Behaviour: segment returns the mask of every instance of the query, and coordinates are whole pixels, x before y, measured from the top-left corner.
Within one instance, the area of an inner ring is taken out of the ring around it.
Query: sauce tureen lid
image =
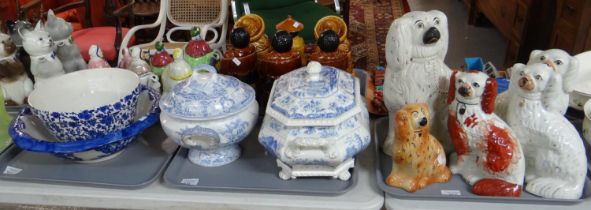
[[[317,61],[312,61],[307,66],[290,72],[282,76],[275,82],[267,105],[266,114],[280,121],[287,126],[332,126],[352,117],[360,112],[363,105],[361,100],[359,82],[354,76],[346,72],[330,66],[322,66]]]
[[[177,118],[193,120],[205,120],[221,118],[237,113],[245,109],[255,98],[255,93],[253,88],[233,77],[217,74],[216,70],[213,66],[202,64],[193,68],[193,73],[191,77],[174,86],[169,94],[165,94],[160,101],[160,107],[163,112]]]

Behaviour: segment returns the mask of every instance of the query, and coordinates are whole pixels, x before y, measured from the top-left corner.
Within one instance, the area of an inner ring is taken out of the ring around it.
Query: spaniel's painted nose
[[[465,97],[470,96],[471,93],[470,92],[469,88],[463,86],[459,88],[458,87],[458,92],[461,96]]]
[[[427,125],[428,121],[426,117],[423,117],[419,123],[420,126],[424,126]]]
[[[432,27],[424,34],[423,39],[423,43],[425,44],[429,44],[436,43],[440,38],[440,33],[438,29],[434,27]]]

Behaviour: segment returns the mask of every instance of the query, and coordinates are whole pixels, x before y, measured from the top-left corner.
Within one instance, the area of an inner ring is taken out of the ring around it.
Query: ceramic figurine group
[[[437,182],[446,182],[451,178],[450,173],[461,175],[471,187],[472,194],[494,196],[520,196],[523,189],[533,194],[546,198],[577,199],[581,197],[587,171],[587,160],[584,146],[577,130],[563,115],[568,107],[569,95],[578,70],[578,60],[561,50],[533,51],[527,65],[517,64],[510,69],[510,88],[497,99],[496,80],[479,71],[453,72],[443,62],[448,46],[448,36],[446,16],[438,11],[408,13],[394,21],[387,36],[386,47],[387,65],[384,86],[384,100],[390,115],[390,129],[383,148],[385,153],[392,155],[393,166],[391,173],[385,180],[387,184],[412,192]],[[445,151],[452,152],[447,169]],[[428,134],[431,126],[434,136]],[[495,105],[502,107],[495,112]]]
[[[52,10],[48,10],[47,19],[44,25],[40,20],[34,27],[29,23],[25,21],[8,22],[8,26],[11,36],[0,33],[0,40],[2,44],[0,47],[0,84],[4,93],[4,104],[13,106],[25,104],[29,93],[42,82],[53,77],[80,70],[90,68],[106,68],[111,66],[104,60],[101,49],[94,44],[89,50],[90,59],[88,64],[83,60],[78,47],[73,41],[71,35],[73,30],[71,24],[60,18],[55,15]]]

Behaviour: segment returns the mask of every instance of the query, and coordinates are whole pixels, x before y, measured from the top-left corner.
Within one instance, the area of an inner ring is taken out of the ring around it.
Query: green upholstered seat
[[[306,43],[310,43],[315,42],[313,28],[318,20],[325,16],[332,15],[337,15],[335,11],[328,7],[320,5],[311,0],[236,0],[236,9],[239,16],[244,15],[244,10],[243,3],[248,3],[250,9],[250,13],[259,15],[264,19],[266,27],[265,33],[271,38],[275,32],[275,25],[287,18],[289,14],[296,20],[304,25],[304,29],[298,34],[304,39]]]

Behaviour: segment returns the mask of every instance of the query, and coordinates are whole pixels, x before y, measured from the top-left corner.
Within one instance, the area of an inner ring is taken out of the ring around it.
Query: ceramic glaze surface
[[[33,89],[33,84],[26,74],[24,65],[16,58],[16,46],[8,35],[0,33],[0,91],[2,91],[4,95],[4,99],[0,101],[0,103],[12,103],[18,105],[24,104],[26,98]]]
[[[194,68],[195,71],[190,78],[173,87],[172,92],[163,97],[159,105],[163,111],[180,118],[195,119],[200,119],[221,118],[235,113],[240,111],[246,107],[254,100],[255,94],[253,88],[233,77],[217,74],[214,66],[204,65],[200,65]]]
[[[428,12],[420,11],[410,12],[395,20],[391,25],[386,38],[385,50],[387,63],[384,80],[384,102],[389,112],[390,125],[387,137],[382,150],[387,154],[391,153],[392,141],[395,137],[394,121],[395,113],[405,105],[411,103],[428,103],[432,126],[431,132],[442,144],[447,152],[452,150],[444,120],[446,112],[445,100],[447,95],[451,71],[444,61],[448,47],[448,28],[446,15],[439,11],[433,10]]]
[[[191,76],[179,84],[175,85],[170,93],[166,94],[160,102],[161,114],[161,123],[166,135],[181,146],[189,149],[189,160],[198,165],[210,167],[225,165],[237,159],[240,155],[240,149],[238,145],[250,132],[254,126],[258,117],[258,104],[254,97],[254,89],[236,78],[217,74],[213,66],[205,65],[196,66]]]
[[[385,181],[390,186],[401,188],[409,192],[414,192],[419,189],[425,188],[432,183],[443,183],[448,181],[451,177],[451,172],[446,166],[446,154],[438,140],[429,134],[429,120],[428,106],[425,104],[409,104],[396,113],[396,138],[394,141],[392,154],[392,169]]]
[[[278,159],[278,164],[282,169],[279,174],[282,179],[296,178],[298,176],[329,176],[346,180],[350,177],[347,170],[342,171],[342,168],[348,169],[355,155],[365,149],[370,142],[369,125],[369,115],[360,95],[359,81],[350,74],[332,67],[321,66],[318,62],[312,61],[306,67],[298,69],[279,78],[274,84],[270,99],[268,103],[266,113],[259,136],[259,141],[267,151]]]
[[[583,121],[583,126],[582,133],[583,131],[583,136],[590,145],[591,143],[591,100],[588,100],[585,104],[584,109],[585,117]]]
[[[340,121],[348,118],[360,111],[359,96],[357,80],[351,75],[333,67],[325,66],[321,67],[317,62],[312,62],[309,66],[286,74],[278,79],[275,83],[267,110],[267,114],[278,119],[289,119],[289,122],[284,123],[291,125],[297,124],[302,126],[311,121],[317,121],[310,125],[329,124],[335,125],[339,122],[328,122],[331,121]],[[315,69],[311,69],[314,63],[318,64]],[[316,122],[321,120],[327,122]]]
[[[96,45],[91,45],[88,52],[90,57],[90,59],[88,63],[88,67],[89,69],[100,68],[109,68],[110,66],[107,62],[103,57],[103,53],[101,49]]]
[[[497,94],[496,80],[482,72],[472,71],[470,72],[455,72],[451,77],[448,101],[449,107],[448,126],[450,135],[455,148],[455,155],[450,162],[450,169],[455,174],[460,174],[472,187],[472,192],[478,195],[493,196],[513,196],[517,197],[521,196],[525,166],[522,148],[512,129],[506,123],[493,113],[495,98]]]
[[[587,173],[587,159],[583,142],[574,126],[563,116],[556,112],[550,111],[543,105],[543,92],[552,86],[560,83],[561,76],[554,71],[550,65],[536,63],[528,65],[519,72],[518,85],[510,87],[517,96],[510,98],[507,121],[514,131],[521,143],[526,161],[526,171],[525,178],[526,186],[525,190],[536,195],[547,198],[570,199],[579,199],[582,194],[585,177]]]
[[[29,100],[33,114],[44,122],[45,126],[61,141],[75,141],[93,138],[125,128],[132,122],[134,117],[139,93],[145,89],[140,86],[138,76],[131,72],[118,69],[102,69],[98,71],[88,70],[79,71],[47,80],[42,89],[37,89],[31,93]]]

